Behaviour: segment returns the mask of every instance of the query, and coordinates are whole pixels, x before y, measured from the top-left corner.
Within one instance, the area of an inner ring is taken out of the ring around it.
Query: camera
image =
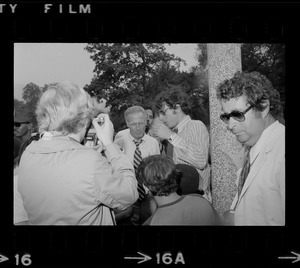
[[[103,117],[99,117],[101,118],[96,118],[99,125],[102,126],[104,124],[105,120]]]
[[[94,128],[90,128],[85,137],[85,142],[83,143],[87,146],[92,147],[96,146],[98,142],[98,138],[96,134],[96,132]]]

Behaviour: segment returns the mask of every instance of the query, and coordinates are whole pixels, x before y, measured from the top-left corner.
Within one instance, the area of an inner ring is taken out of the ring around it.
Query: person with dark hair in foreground
[[[181,173],[176,167],[172,159],[166,155],[154,155],[146,158],[142,161],[138,169],[138,179],[147,187],[157,203],[157,209],[149,219],[145,221],[143,225],[218,225],[218,218],[214,210],[209,202],[199,194],[178,195],[176,191],[177,191],[181,174]]]

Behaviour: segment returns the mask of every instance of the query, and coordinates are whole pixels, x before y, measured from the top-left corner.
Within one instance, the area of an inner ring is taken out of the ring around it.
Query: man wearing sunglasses
[[[257,72],[248,73],[244,72],[237,72],[234,77],[221,83],[217,90],[217,96],[221,103],[223,113],[220,116],[221,120],[227,124],[229,130],[235,135],[237,139],[243,146],[242,151],[248,152],[245,162],[242,168],[238,170],[239,175],[238,180],[238,192],[236,195],[231,207],[235,225],[285,225],[285,126],[278,121],[282,116],[282,109],[278,92],[273,87],[268,79]]]
[[[31,136],[32,130],[32,125],[30,116],[29,116],[27,111],[16,110],[14,116],[14,136],[19,139],[23,143],[28,140]]]

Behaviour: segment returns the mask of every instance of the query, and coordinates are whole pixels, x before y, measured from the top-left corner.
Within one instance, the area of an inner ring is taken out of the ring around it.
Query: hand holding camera
[[[110,119],[108,114],[100,113],[97,117],[92,120],[93,125],[96,131],[97,136],[98,138],[102,143],[105,146],[112,143],[113,142],[113,138],[114,128],[112,123]]]

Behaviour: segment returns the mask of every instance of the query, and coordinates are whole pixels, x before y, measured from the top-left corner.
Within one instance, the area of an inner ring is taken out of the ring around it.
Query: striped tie
[[[249,173],[250,169],[250,150],[249,150],[246,156],[243,168],[241,172],[240,177],[238,184],[238,197],[240,196],[243,186]]]
[[[137,174],[137,170],[139,165],[142,160],[142,157],[141,152],[139,146],[142,141],[143,140],[137,141],[134,140],[135,146],[136,144],[136,149],[134,155],[134,168],[136,172],[136,176]],[[139,199],[140,201],[144,199],[146,194],[144,187],[140,183],[138,179],[138,185]]]

